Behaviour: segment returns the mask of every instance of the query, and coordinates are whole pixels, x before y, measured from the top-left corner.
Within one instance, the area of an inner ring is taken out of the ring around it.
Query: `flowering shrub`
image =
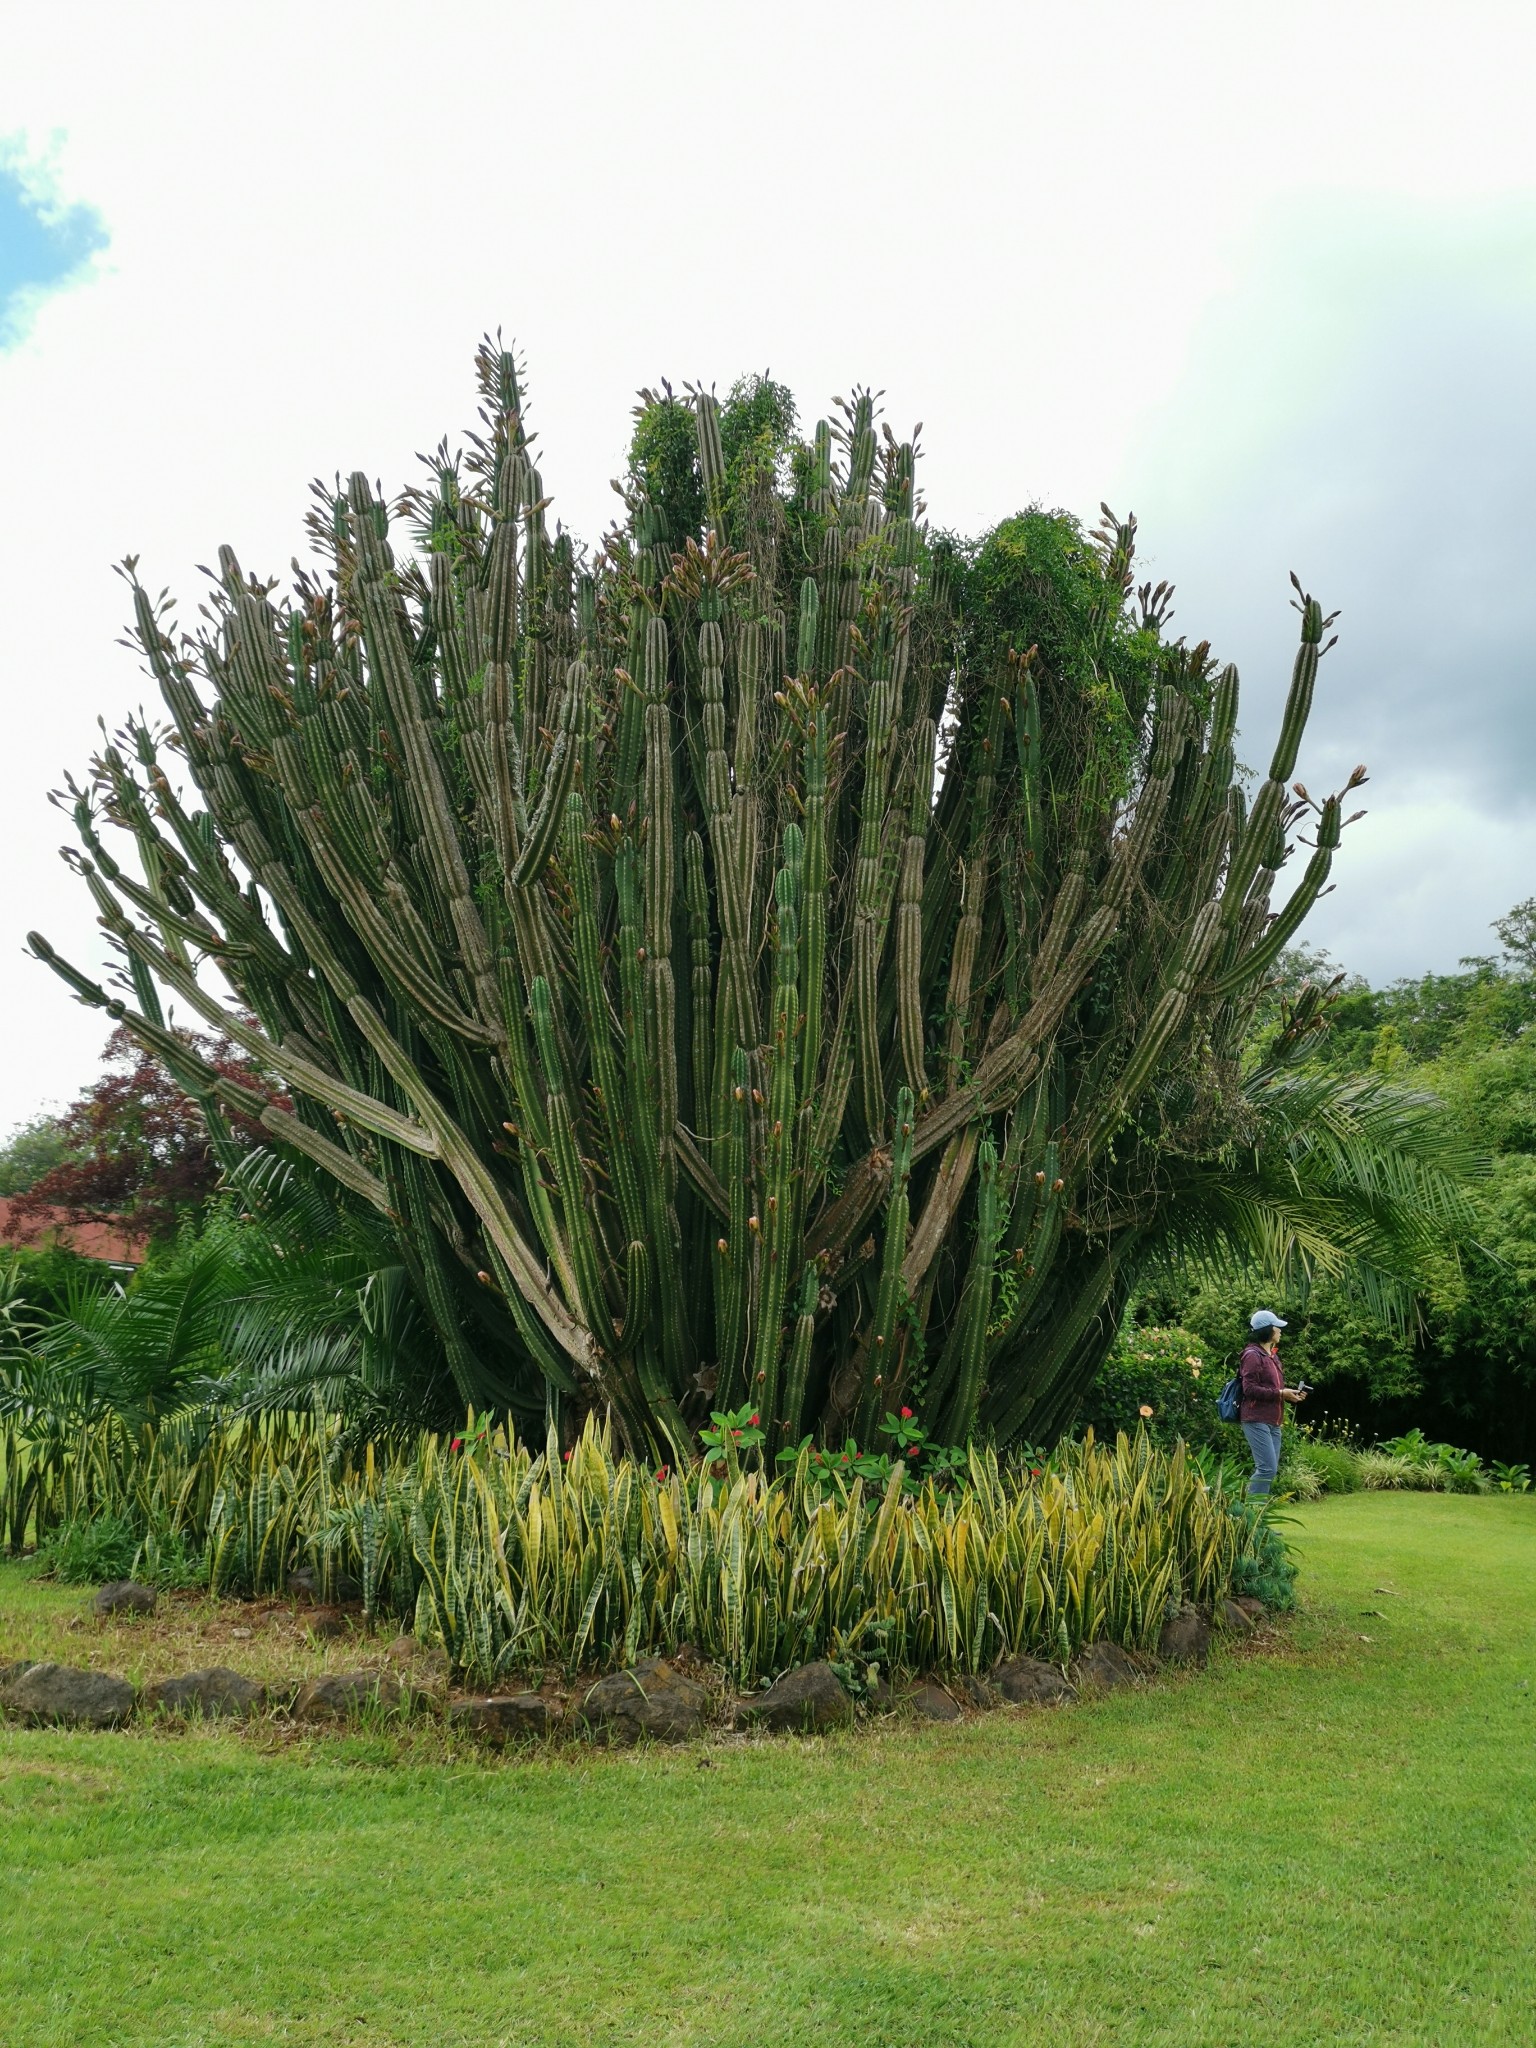
[[[920,1483],[930,1481],[946,1492],[969,1485],[969,1463],[965,1447],[933,1443],[912,1408],[903,1405],[898,1414],[888,1411],[877,1430],[890,1440],[890,1450],[861,1450],[852,1437],[839,1449],[816,1446],[810,1435],[778,1452],[776,1463],[781,1470],[795,1469],[804,1457],[810,1484],[826,1491],[835,1483],[861,1479],[868,1485],[885,1488],[894,1466],[902,1469],[904,1490],[915,1491]]]
[[[1242,1449],[1235,1427],[1221,1424],[1216,1413],[1216,1395],[1235,1362],[1213,1357],[1200,1338],[1183,1326],[1141,1327],[1128,1323],[1080,1409],[1073,1427],[1079,1434],[1091,1425],[1098,1436],[1112,1440],[1118,1431],[1143,1427],[1159,1444],[1170,1445],[1180,1437],[1191,1443]]]
[[[749,1402],[736,1411],[711,1411],[711,1426],[700,1430],[699,1434],[708,1459],[734,1464],[742,1452],[760,1449],[765,1439],[759,1412]]]

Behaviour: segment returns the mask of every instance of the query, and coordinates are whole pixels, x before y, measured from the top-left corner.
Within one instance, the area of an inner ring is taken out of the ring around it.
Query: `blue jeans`
[[[1245,1421],[1241,1426],[1254,1461],[1254,1471],[1247,1488],[1248,1496],[1267,1496],[1278,1468],[1282,1444],[1282,1430],[1279,1424]]]

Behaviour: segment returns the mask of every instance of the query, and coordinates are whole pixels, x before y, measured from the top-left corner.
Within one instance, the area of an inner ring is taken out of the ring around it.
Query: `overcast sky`
[[[20,949],[31,925],[85,961],[100,958],[86,901],[56,860],[64,826],[45,794],[143,694],[111,564],[130,550],[193,611],[202,563],[227,539],[249,567],[283,571],[298,546],[310,477],[361,466],[396,487],[420,450],[471,419],[474,342],[498,325],[523,348],[554,512],[589,537],[607,521],[636,387],[769,368],[812,419],[855,380],[880,386],[898,428],[922,420],[929,508],[945,525],[975,532],[1028,502],[1136,511],[1150,568],[1177,583],[1176,626],[1241,665],[1246,760],[1266,763],[1293,642],[1288,571],[1342,613],[1299,771],[1316,788],[1368,761],[1370,815],[1353,829],[1307,938],[1378,980],[1492,949],[1488,921],[1536,889],[1531,564],[1536,547],[1536,120],[1536,7],[1487,4],[1012,4],[486,5],[68,5],[10,13],[0,88],[0,664],[6,713],[0,760],[0,1131],[91,1077],[103,1027]]]

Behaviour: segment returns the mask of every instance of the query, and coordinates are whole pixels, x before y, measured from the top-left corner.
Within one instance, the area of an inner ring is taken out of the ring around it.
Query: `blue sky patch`
[[[87,206],[59,207],[38,196],[21,173],[0,163],[0,337],[13,332],[25,315],[28,302],[34,295],[57,287],[71,278],[108,239],[101,216]]]

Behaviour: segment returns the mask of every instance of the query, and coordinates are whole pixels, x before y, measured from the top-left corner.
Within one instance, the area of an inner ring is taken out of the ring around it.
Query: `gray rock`
[[[0,1699],[7,1710],[33,1725],[53,1723],[99,1729],[117,1727],[131,1716],[135,1702],[135,1690],[126,1680],[109,1674],[48,1663],[28,1665],[5,1684]]]
[[[1219,1617],[1221,1624],[1230,1634],[1243,1635],[1250,1634],[1257,1625],[1257,1619],[1245,1606],[1227,1597],[1220,1602]]]
[[[105,1584],[98,1589],[93,1600],[94,1611],[100,1616],[126,1612],[148,1614],[154,1612],[157,1602],[157,1595],[154,1589],[130,1580],[121,1580]]]
[[[938,1682],[930,1679],[920,1682],[908,1696],[908,1703],[913,1713],[924,1719],[940,1722],[953,1722],[962,1718],[962,1708],[948,1690]]]
[[[450,1723],[456,1730],[499,1744],[514,1740],[549,1736],[557,1729],[564,1717],[561,1705],[534,1692],[507,1696],[494,1696],[456,1702],[447,1710]]]
[[[1139,1682],[1140,1673],[1128,1654],[1118,1646],[1105,1640],[1089,1644],[1081,1654],[1074,1669],[1074,1676],[1079,1689],[1107,1692],[1119,1687]]]
[[[811,1732],[845,1723],[852,1718],[853,1702],[828,1662],[819,1660],[785,1673],[765,1692],[747,1703],[747,1716],[758,1725],[778,1732]]]
[[[977,1711],[990,1711],[1002,1705],[1002,1695],[991,1683],[977,1675],[961,1673],[949,1679],[949,1689],[963,1705]]]
[[[208,1667],[154,1682],[145,1688],[142,1697],[143,1708],[190,1716],[242,1716],[258,1711],[266,1704],[267,1687],[225,1667]]]
[[[1256,1625],[1264,1619],[1267,1611],[1263,1602],[1255,1596],[1238,1596],[1234,1603],[1251,1618]]]
[[[1044,1661],[1026,1656],[1020,1656],[1000,1663],[990,1673],[990,1681],[1006,1701],[1015,1704],[1058,1704],[1074,1698],[1074,1689],[1058,1668]]]
[[[410,1670],[418,1682],[429,1683],[445,1682],[450,1674],[450,1660],[442,1649],[422,1643],[413,1636],[404,1634],[392,1639],[385,1653],[390,1664],[398,1669]]]
[[[636,1742],[643,1736],[662,1742],[680,1742],[700,1731],[707,1717],[710,1697],[705,1687],[682,1675],[663,1659],[639,1659],[633,1667],[604,1677],[589,1690],[579,1715],[586,1732],[595,1739],[620,1744]]]
[[[5,1688],[13,1681],[32,1668],[33,1660],[24,1659],[0,1666],[0,1698],[3,1698]]]
[[[1165,1621],[1159,1637],[1157,1653],[1163,1662],[1186,1665],[1206,1663],[1209,1653],[1211,1632],[1208,1623],[1193,1605],[1185,1603]]]
[[[307,1633],[318,1641],[337,1640],[353,1632],[351,1619],[333,1608],[327,1608],[316,1612],[307,1623]]]
[[[301,1686],[292,1706],[293,1718],[309,1722],[335,1721],[353,1718],[376,1706],[386,1709],[398,1708],[405,1696],[399,1680],[392,1672],[363,1671],[327,1675],[307,1682]]]
[[[303,1565],[288,1575],[287,1588],[290,1595],[299,1599],[317,1603],[355,1603],[362,1599],[362,1589],[358,1582],[341,1572],[332,1572],[328,1590],[323,1574],[315,1567]]]

